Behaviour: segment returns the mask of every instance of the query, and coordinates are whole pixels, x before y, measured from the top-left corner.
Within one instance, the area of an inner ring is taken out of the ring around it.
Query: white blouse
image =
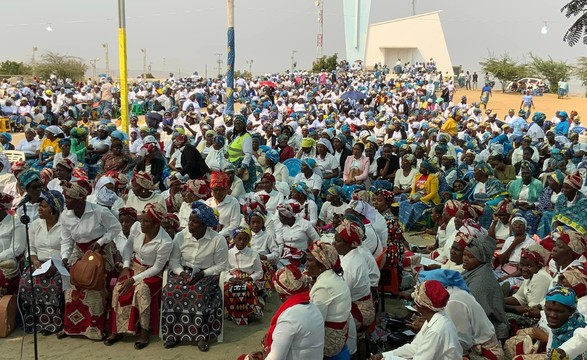
[[[229,271],[238,270],[248,274],[255,281],[259,280],[263,277],[263,273],[261,261],[257,252],[249,247],[246,247],[242,250],[238,250],[236,246],[228,250]],[[232,278],[232,275],[228,274],[228,279]]]
[[[290,180],[289,171],[287,167],[281,163],[277,163],[274,168],[276,169],[273,173],[270,168],[265,169],[265,173],[269,173],[273,175],[275,178],[277,183],[278,182],[285,182],[291,185],[292,182]]]
[[[156,236],[148,243],[144,244],[145,235],[141,230],[140,222],[136,222],[131,228],[128,241],[127,241],[122,254],[124,268],[130,267],[133,258],[142,264],[149,267],[148,269],[139,274],[133,276],[135,282],[154,276],[160,276],[168,260],[173,247],[172,240],[162,226]]]
[[[283,249],[281,256],[283,258],[301,258],[302,254],[297,252],[306,250],[309,243],[320,239],[320,237],[312,225],[306,220],[296,217],[294,224],[291,227],[283,224],[281,221],[277,221],[275,230],[276,234],[276,242],[279,247]],[[292,254],[293,250],[297,254]]]
[[[241,222],[242,218],[241,212],[240,205],[237,199],[231,195],[227,194],[222,202],[218,203],[214,197],[211,197],[204,202],[213,209],[217,210],[219,214],[219,222],[222,226],[222,230],[218,233],[225,237],[229,236],[232,230],[239,226]]]
[[[18,218],[7,214],[4,219],[0,223],[0,261],[9,260],[14,260],[25,252],[26,245],[26,237],[25,228]],[[13,244],[13,238],[14,240],[14,247]]]
[[[408,175],[409,176],[404,176],[403,173],[403,169],[399,168],[396,172],[394,180],[394,187],[396,187],[400,189],[401,190],[410,189],[413,187],[415,175],[419,172],[414,168],[413,167]]]
[[[278,259],[281,252],[275,241],[275,235],[263,230],[259,231],[261,232],[256,233],[252,233],[251,248],[255,250],[258,254],[266,256],[268,261],[274,261]]]
[[[174,273],[178,275],[182,272],[184,267],[197,268],[204,270],[205,276],[218,275],[228,268],[228,246],[225,238],[218,233],[208,228],[201,239],[195,239],[187,228],[176,234],[173,244],[173,248],[169,260],[169,267]]]
[[[311,200],[308,199],[302,206],[300,213],[296,214],[296,216],[302,219],[308,220],[312,226],[316,225],[318,218],[317,210],[317,206],[315,202]]]
[[[342,277],[338,275],[332,270],[327,270],[318,276],[310,292],[310,299],[318,308],[322,314],[324,321],[337,322],[347,321],[349,319],[351,306],[351,297],[349,288]]]
[[[332,223],[335,214],[340,215],[344,215],[345,210],[349,207],[348,204],[344,203],[337,207],[333,206],[329,201],[323,203],[320,213],[318,217],[321,220],[326,224]]]
[[[328,153],[327,153],[323,160],[320,156],[316,156],[315,160],[317,165],[321,170],[324,175],[331,175],[334,171],[335,169],[339,169],[339,175],[340,173],[340,163],[332,154]]]
[[[130,189],[127,199],[126,203],[126,207],[131,207],[135,209],[139,215],[141,214],[147,204],[152,203],[154,204],[157,203],[163,206],[163,208],[166,208],[165,199],[159,193],[153,192],[150,197],[146,198],[141,198],[134,194],[135,193]]]
[[[370,294],[371,295],[369,275],[365,257],[360,253],[358,249],[353,249],[348,253],[341,257],[341,264],[344,272],[343,277],[350,290],[352,301],[356,301]]]
[[[48,260],[54,257],[59,258],[61,257],[60,253],[61,247],[61,225],[58,221],[49,231],[47,228],[47,224],[45,219],[37,219],[31,223],[30,230],[30,244],[31,256],[37,256],[40,261],[43,262]]]
[[[294,183],[305,183],[309,189],[314,190],[321,190],[323,178],[314,172],[310,178],[306,178],[306,176],[302,173],[298,173],[294,178],[293,184]]]

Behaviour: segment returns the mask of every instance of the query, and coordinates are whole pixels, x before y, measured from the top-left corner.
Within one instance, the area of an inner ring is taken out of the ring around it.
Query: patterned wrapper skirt
[[[23,268],[23,262],[21,257],[21,261],[15,260],[5,260],[0,262],[0,296],[7,295],[12,295],[17,293],[20,280],[20,273]]]
[[[257,281],[256,284],[258,288],[264,290],[264,295],[269,296],[273,289],[273,284],[272,280],[276,270],[276,266],[272,261],[266,260],[262,260],[262,265],[263,275],[262,279]]]
[[[33,277],[35,294],[35,309],[34,311],[37,315],[36,331],[46,331],[52,333],[61,331],[63,327],[64,299],[61,275],[57,272],[51,277],[46,277],[43,275]],[[24,318],[25,332],[33,332],[33,327],[32,296],[30,276],[28,270],[22,274],[19,298],[20,305]]]
[[[130,291],[121,295],[120,290],[123,279],[119,279],[114,288],[111,315],[112,333],[127,333],[134,334],[137,330],[137,324],[143,329],[152,329],[154,334],[157,334],[159,329],[159,313],[161,298],[162,278],[158,276],[153,276],[139,281],[133,285]],[[134,260],[131,265],[130,276],[138,275],[149,268],[141,264]]]
[[[184,285],[180,276],[171,273],[167,284],[163,290],[161,332],[162,330],[163,341],[173,340],[183,342],[196,342],[200,340],[214,340],[222,333],[223,308],[223,295],[219,285],[219,276],[206,276],[194,285]]]
[[[326,321],[325,324],[324,354],[325,357],[333,357],[339,354],[345,347],[348,336],[349,325],[347,321],[341,322],[334,322]]]
[[[102,290],[94,290],[76,289],[73,285],[65,291],[65,303],[64,332],[68,335],[81,335],[93,340],[101,340],[105,332],[106,318],[108,303],[106,300],[107,296],[107,287]],[[103,246],[103,255],[106,273],[110,272],[113,268],[113,251],[115,248],[113,242]],[[72,264],[83,256],[84,251],[92,244],[92,242],[85,244],[75,244],[70,260]]]
[[[375,319],[375,310],[373,301],[370,294],[356,301],[353,301],[351,307],[351,313],[355,321],[356,328],[358,333],[364,332],[369,330]]]
[[[469,359],[474,360],[503,360],[504,354],[501,344],[494,334],[493,337],[488,341],[482,344],[478,345],[474,345],[468,355]]]
[[[258,293],[258,289],[255,283],[251,281],[247,281],[239,284],[232,284],[227,281],[224,285],[224,301],[226,310],[229,315],[237,325],[247,325],[251,315],[262,316],[262,304]],[[239,271],[233,271],[231,275],[238,279],[244,279],[250,275]]]

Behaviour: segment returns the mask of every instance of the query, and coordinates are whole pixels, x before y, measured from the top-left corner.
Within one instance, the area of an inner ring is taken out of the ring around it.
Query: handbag
[[[103,256],[99,253],[94,251],[88,250],[81,259],[80,259],[73,265],[70,273],[71,279],[70,278],[71,284],[75,286],[79,290],[103,290],[105,285],[105,266]]]

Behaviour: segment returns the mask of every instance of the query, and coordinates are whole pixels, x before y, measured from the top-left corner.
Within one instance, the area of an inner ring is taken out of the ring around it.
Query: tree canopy
[[[329,56],[323,56],[315,61],[314,62],[312,66],[312,71],[314,72],[318,72],[325,71],[330,72],[337,69],[338,63],[338,54],[334,53],[336,54]]]
[[[41,60],[35,67],[35,72],[42,78],[49,78],[53,72],[58,78],[64,79],[69,78],[75,81],[82,80],[88,67],[81,58],[67,55],[63,55],[53,52],[48,52],[42,55]]]
[[[529,66],[511,58],[507,53],[498,58],[493,55],[481,62],[480,63],[484,71],[489,73],[499,80],[502,87],[502,91],[505,91],[508,83],[519,79],[529,75]]]
[[[563,38],[563,40],[571,46],[575,45],[582,39],[583,44],[587,46],[587,0],[572,0],[567,3],[561,10],[567,18],[576,18],[576,19],[572,26],[568,29]]]
[[[0,75],[28,75],[32,74],[32,66],[19,62],[7,60],[0,64]]]
[[[558,92],[558,81],[568,81],[573,74],[574,70],[573,66],[566,63],[567,62],[554,60],[552,58],[544,59],[538,57],[530,54],[532,60],[531,67],[534,73],[547,80],[550,84],[550,88],[552,92]]]

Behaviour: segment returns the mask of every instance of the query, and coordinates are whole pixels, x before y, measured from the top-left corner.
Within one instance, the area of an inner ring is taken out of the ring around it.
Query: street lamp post
[[[251,78],[253,77],[252,70],[253,59],[249,60],[246,61],[246,62],[249,66],[249,73]]]
[[[102,46],[105,50],[105,59],[106,71],[106,75],[108,76],[110,75],[109,62],[109,50],[108,43],[103,43]]]
[[[295,55],[297,52],[296,50],[292,50],[291,61],[291,73],[293,74],[295,67]]]
[[[118,0],[119,32],[119,57],[120,79],[121,123],[122,131],[128,134],[128,93],[127,82],[128,78],[127,69],[127,58],[126,35],[125,0]]]
[[[147,70],[147,50],[146,48],[142,48],[140,49],[143,54],[143,77],[146,78]]]
[[[101,59],[97,58],[94,58],[89,61],[91,65],[92,69],[92,78],[95,78],[96,76],[96,63]]]
[[[35,55],[38,50],[38,47],[34,46],[32,49],[32,68],[33,78],[36,74],[36,60]]]

